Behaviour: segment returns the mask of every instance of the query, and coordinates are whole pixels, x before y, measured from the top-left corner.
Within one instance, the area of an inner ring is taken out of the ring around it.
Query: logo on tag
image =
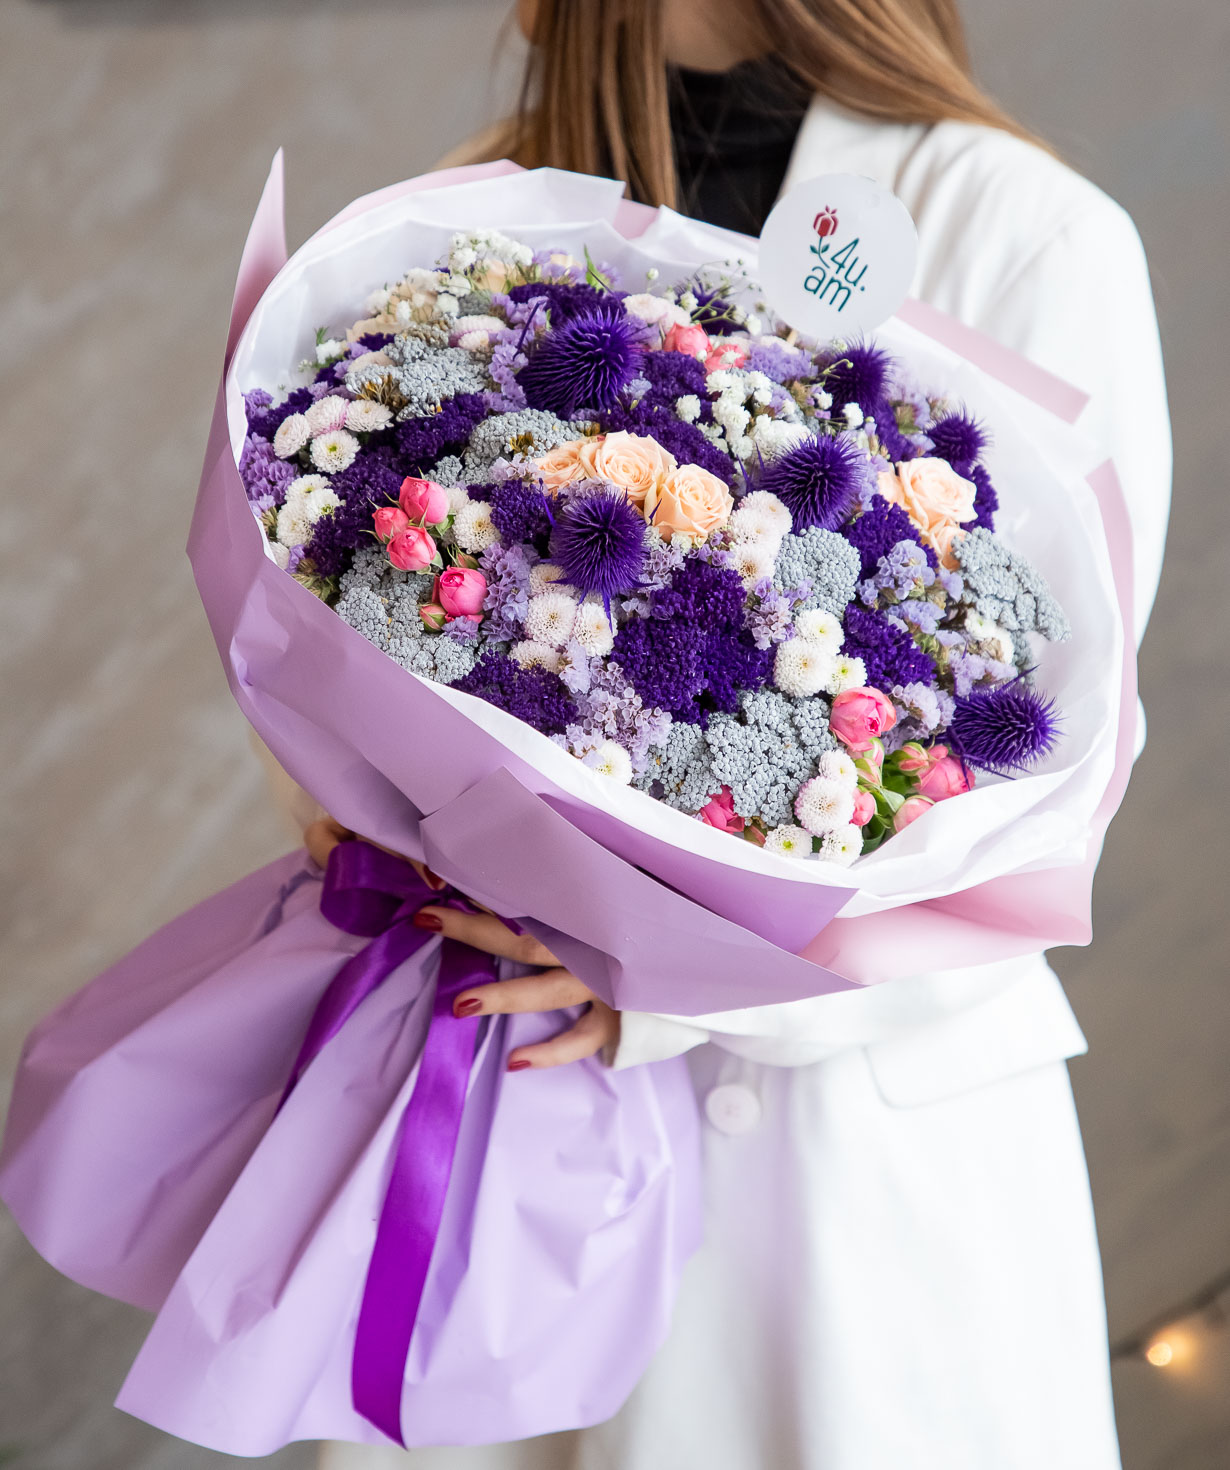
[[[835,174],[811,179],[796,186],[777,203],[765,223],[760,242],[760,282],[770,306],[789,325],[816,339],[854,338],[882,324],[904,301],[914,274],[918,242],[913,221],[901,201],[889,191],[862,176]]]

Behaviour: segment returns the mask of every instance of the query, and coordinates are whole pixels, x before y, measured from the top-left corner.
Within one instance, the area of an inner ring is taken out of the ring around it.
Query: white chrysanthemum
[[[392,411],[386,406],[371,400],[361,399],[350,402],[347,410],[344,428],[354,432],[373,432],[386,428],[392,421]]]
[[[530,596],[536,597],[548,591],[565,593],[579,600],[579,594],[562,581],[565,575],[561,567],[549,562],[540,562],[532,566],[530,574]]]
[[[448,497],[449,512],[455,516],[471,503],[465,485],[444,486]]]
[[[750,436],[762,459],[766,462],[773,462],[812,437],[806,426],[762,415],[753,420],[750,431]]]
[[[677,417],[684,422],[693,423],[698,419],[701,411],[701,403],[698,395],[686,394],[677,399],[675,405],[675,412]]]
[[[817,774],[827,779],[841,782],[851,787],[857,786],[859,774],[852,757],[844,750],[835,750],[822,753],[817,762]]]
[[[766,850],[785,856],[804,858],[812,856],[813,847],[812,835],[801,827],[790,823],[768,831],[764,845]]]
[[[747,507],[740,502],[728,524],[728,529],[734,542],[767,548],[774,559],[785,535],[779,528],[779,523],[776,517],[755,506]]]
[[[339,506],[341,502],[326,478],[319,475],[300,476],[288,486],[285,501],[278,513],[276,531],[278,542],[287,547],[302,545],[309,540],[316,522],[322,514]]]
[[[778,542],[769,544],[738,541],[728,551],[731,568],[737,572],[746,588],[751,588],[758,582],[772,577]]]
[[[973,641],[984,647],[986,656],[999,662],[1009,664],[1013,662],[1015,656],[1011,638],[1002,627],[983,617],[972,609],[967,612],[965,620],[965,629]]]
[[[330,394],[319,399],[306,410],[305,416],[309,430],[314,436],[341,428],[345,425],[351,401],[339,395]]]
[[[604,657],[613,650],[614,634],[605,610],[600,602],[587,600],[578,608],[571,635],[591,657]]]
[[[307,443],[311,433],[305,414],[294,413],[283,420],[276,431],[273,442],[274,452],[279,458],[290,458],[295,454]]]
[[[843,867],[850,867],[862,853],[863,835],[860,828],[851,824],[843,828],[837,828],[825,833],[821,839],[819,858]]]
[[[559,668],[561,657],[560,651],[532,640],[523,640],[512,645],[508,654],[523,668],[540,667],[554,673]]]
[[[332,492],[331,482],[322,474],[307,474],[295,478],[287,487],[285,497],[286,502],[316,495],[324,491]]]
[[[822,645],[798,637],[779,644],[775,658],[774,683],[784,693],[798,697],[811,696],[820,693],[826,686],[831,676],[833,661],[832,652]]]
[[[342,428],[318,435],[312,440],[310,456],[316,467],[327,473],[337,473],[347,468],[354,460],[360,448],[358,440],[350,433]]]
[[[607,740],[583,757],[583,763],[598,773],[607,776],[621,784],[629,784],[633,775],[631,757],[627,750],[615,741]]]
[[[797,613],[795,620],[795,628],[799,637],[809,642],[821,645],[835,655],[840,648],[844,638],[844,631],[840,618],[832,612],[822,609],[808,609]]]
[[[833,674],[825,692],[835,696],[849,689],[861,689],[867,685],[867,670],[863,660],[855,656],[837,654],[834,660]]]
[[[529,599],[525,622],[525,632],[528,640],[555,648],[562,648],[572,633],[577,613],[577,604],[564,593],[553,591],[547,591]]]
[[[477,555],[500,539],[492,521],[490,505],[485,502],[468,500],[466,504],[457,511],[453,525],[453,534],[457,543],[463,550]]]
[[[738,512],[755,512],[771,522],[782,538],[792,529],[792,515],[785,503],[777,496],[767,491],[760,490],[749,493],[738,502]]]
[[[854,790],[847,782],[817,775],[804,783],[796,795],[794,809],[797,820],[806,830],[817,836],[850,825],[854,811]]]

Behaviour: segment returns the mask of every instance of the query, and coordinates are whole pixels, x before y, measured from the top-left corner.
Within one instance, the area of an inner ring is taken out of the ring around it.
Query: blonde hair
[[[678,205],[678,185],[670,128],[668,81],[660,0],[539,0],[518,110],[514,118],[483,135],[468,152],[469,158],[507,156],[528,167],[545,165],[625,179],[632,197],[653,205]],[[857,115],[886,122],[930,124],[954,119],[991,126],[1039,144],[1039,140],[1008,116],[973,79],[957,0],[746,0],[749,23],[788,76],[808,92],[823,95]]]

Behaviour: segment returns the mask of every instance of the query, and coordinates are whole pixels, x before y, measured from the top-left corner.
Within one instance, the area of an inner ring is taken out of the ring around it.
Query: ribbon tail
[[[430,1023],[413,1092],[403,1114],[360,1307],[352,1364],[352,1395],[356,1411],[402,1447],[401,1402],[409,1348],[442,1215],[458,1139],[478,1029],[478,1018],[455,1018],[451,1012],[454,996],[469,985],[493,981],[496,972],[493,958],[454,941],[445,941]]]

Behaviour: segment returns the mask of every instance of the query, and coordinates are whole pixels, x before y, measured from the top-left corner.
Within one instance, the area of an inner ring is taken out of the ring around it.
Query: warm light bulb
[[[1163,1367],[1171,1363],[1174,1356],[1174,1350],[1170,1342],[1164,1339],[1159,1339],[1150,1345],[1146,1351],[1145,1355],[1148,1361],[1154,1366]]]

